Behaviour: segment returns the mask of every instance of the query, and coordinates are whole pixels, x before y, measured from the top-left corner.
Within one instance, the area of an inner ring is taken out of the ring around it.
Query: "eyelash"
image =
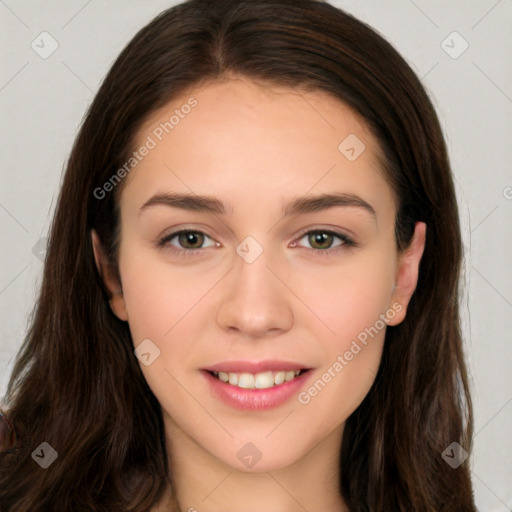
[[[330,230],[318,229],[315,229],[303,232],[296,240],[301,240],[304,236],[316,233],[327,234],[339,239],[343,243],[333,248],[323,249],[311,248],[307,248],[315,254],[323,256],[329,256],[342,250],[347,250],[348,248],[357,247],[357,243],[345,234]],[[205,248],[193,249],[178,249],[173,246],[167,246],[171,240],[183,233],[191,233],[203,235],[208,238],[211,238],[203,232],[198,230],[184,229],[166,235],[158,240],[156,244],[159,248],[165,248],[176,254],[188,257],[193,257],[202,253]]]
[[[346,234],[326,229],[314,229],[303,232],[297,239],[299,241],[307,235],[310,235],[316,233],[331,235],[332,236],[339,239],[342,243],[339,245],[332,248],[325,249],[309,248],[305,248],[312,252],[316,255],[319,255],[324,257],[333,255],[351,248],[357,247],[356,242],[348,236]]]

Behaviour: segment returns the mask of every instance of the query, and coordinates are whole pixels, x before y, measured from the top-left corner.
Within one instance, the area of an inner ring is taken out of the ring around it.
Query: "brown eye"
[[[324,232],[312,232],[306,236],[308,236],[308,241],[313,249],[329,249],[332,245],[334,240],[334,236],[330,233]]]
[[[182,230],[165,236],[157,242],[158,247],[167,247],[179,252],[192,252],[195,250],[203,249],[216,246],[216,242],[210,237],[203,232],[191,230]]]
[[[191,231],[185,231],[187,232],[182,232],[178,234],[178,241],[180,246],[185,249],[199,249],[203,245],[205,240],[205,236],[203,233]]]
[[[298,244],[294,242],[294,247],[299,246],[304,248],[308,248],[314,251],[323,252],[330,254],[338,250],[343,250],[351,247],[355,247],[358,245],[350,238],[345,234],[327,230],[317,229],[305,233],[301,236]]]

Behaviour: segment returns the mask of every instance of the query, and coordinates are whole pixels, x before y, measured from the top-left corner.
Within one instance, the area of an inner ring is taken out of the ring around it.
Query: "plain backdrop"
[[[477,504],[482,512],[512,511],[512,375],[511,368],[512,290],[512,143],[512,0],[437,1],[429,0],[359,0],[331,2],[370,24],[389,40],[410,63],[431,95],[443,125],[455,175],[465,247],[462,309],[465,341],[475,404],[476,437],[472,465]],[[0,194],[0,396],[4,393],[16,352],[21,344],[40,281],[45,240],[65,162],[83,116],[109,66],[132,36],[158,13],[177,2],[161,0],[0,0],[0,117],[1,163]]]

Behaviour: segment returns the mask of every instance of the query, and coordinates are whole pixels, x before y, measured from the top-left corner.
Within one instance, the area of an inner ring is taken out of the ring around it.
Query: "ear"
[[[391,305],[396,313],[393,318],[388,321],[388,325],[397,325],[403,321],[406,315],[407,307],[417,285],[420,262],[424,251],[426,236],[426,224],[422,222],[416,222],[413,237],[409,246],[401,253],[399,257],[395,280],[395,287],[392,294],[391,301]]]
[[[114,274],[103,249],[102,245],[96,232],[92,229],[91,236],[93,249],[96,266],[101,277],[109,293],[110,298],[109,303],[112,310],[117,317],[121,320],[126,321],[128,320],[128,316],[121,286],[121,284],[118,279]]]

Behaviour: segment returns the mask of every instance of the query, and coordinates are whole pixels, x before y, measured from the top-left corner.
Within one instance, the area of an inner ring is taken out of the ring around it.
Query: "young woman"
[[[475,511],[467,455],[471,448],[472,416],[459,326],[458,291],[461,245],[457,206],[446,149],[436,114],[420,82],[398,53],[369,27],[329,4],[312,0],[191,0],[165,11],[136,35],[113,65],[88,112],[71,153],[51,231],[42,287],[32,324],[19,356],[3,403],[4,425],[17,440],[0,455],[0,510],[5,511],[194,511],[205,512],[300,511]]]

